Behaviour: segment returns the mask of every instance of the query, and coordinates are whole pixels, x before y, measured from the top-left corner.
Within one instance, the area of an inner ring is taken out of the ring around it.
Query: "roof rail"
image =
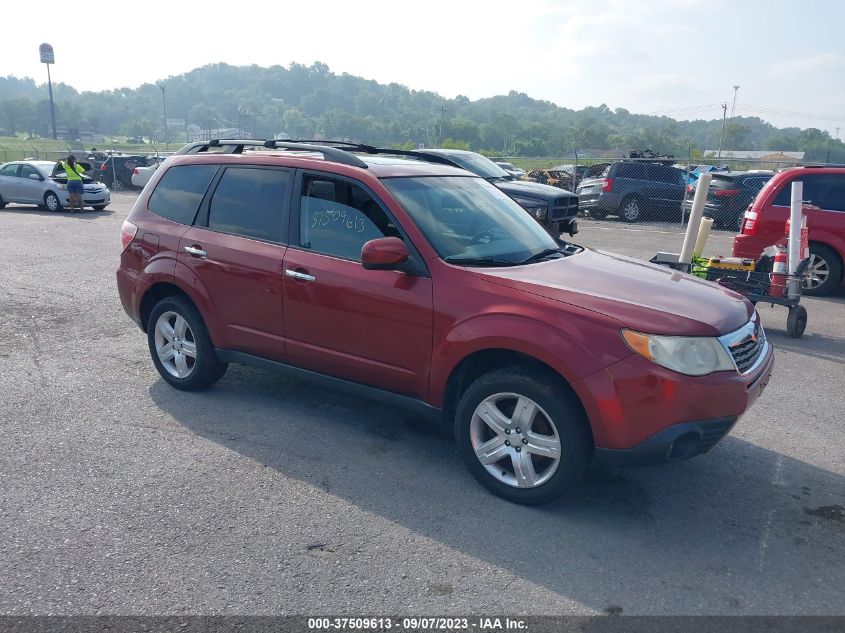
[[[185,146],[176,153],[183,154],[194,154],[207,152],[212,148],[224,148],[222,153],[233,154],[242,154],[245,147],[261,147],[271,149],[285,149],[319,153],[323,155],[326,160],[355,167],[364,168],[368,167],[366,163],[350,153],[339,148],[286,139],[212,139],[208,141],[197,142]]]
[[[435,163],[456,167],[461,167],[458,163],[445,156],[440,155],[417,150],[404,150],[388,148],[381,148],[365,144],[331,140],[297,140],[288,141],[294,143],[302,143],[325,144],[330,146],[337,145],[341,146],[347,151],[356,151],[372,155],[385,155],[400,156],[419,159]]]
[[[322,153],[325,159],[333,162],[366,169],[368,166],[364,161],[345,150],[334,147],[323,145],[319,145],[307,142],[286,140],[268,140],[263,142],[263,146],[272,149],[286,149]]]

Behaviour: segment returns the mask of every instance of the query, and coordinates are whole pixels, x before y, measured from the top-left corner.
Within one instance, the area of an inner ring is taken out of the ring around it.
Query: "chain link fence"
[[[794,160],[775,160],[713,157],[678,160],[672,157],[634,158],[584,158],[574,155],[568,158],[493,157],[494,161],[514,167],[514,175],[522,179],[550,185],[578,194],[580,221],[610,222],[651,225],[684,225],[688,217],[699,176],[704,173],[711,173],[713,177],[705,206],[705,215],[714,219],[716,229],[737,232],[744,212],[760,190],[778,171],[806,163]]]

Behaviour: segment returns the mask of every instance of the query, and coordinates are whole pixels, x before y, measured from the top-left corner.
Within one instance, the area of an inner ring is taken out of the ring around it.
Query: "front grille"
[[[555,199],[552,204],[552,218],[556,220],[567,218],[573,218],[577,216],[578,210],[578,196],[568,196]]]
[[[84,201],[89,204],[96,204],[103,203],[105,199],[101,198],[97,199],[85,198]]]
[[[740,373],[746,373],[756,362],[764,351],[765,347],[765,334],[759,322],[754,325],[754,330],[742,339],[732,344],[729,349]]]

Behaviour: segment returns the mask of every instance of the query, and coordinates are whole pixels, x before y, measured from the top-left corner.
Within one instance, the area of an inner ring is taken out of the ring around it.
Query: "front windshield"
[[[546,251],[555,250],[560,247],[539,224],[535,221],[512,199],[489,182],[479,178],[455,176],[429,177],[386,178],[383,182],[407,211],[441,258],[452,263],[466,262],[483,265],[504,265],[517,264]]]
[[[510,178],[509,174],[489,159],[479,154],[471,153],[456,153],[448,155],[448,158],[458,164],[463,168],[484,178]]]

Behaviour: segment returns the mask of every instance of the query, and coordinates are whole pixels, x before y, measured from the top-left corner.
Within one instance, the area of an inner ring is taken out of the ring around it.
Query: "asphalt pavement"
[[[520,508],[490,495],[464,470],[447,432],[408,413],[256,369],[232,366],[224,379],[205,393],[181,393],[167,386],[154,371],[144,336],[122,312],[115,286],[121,224],[135,197],[118,193],[107,211],[67,215],[10,205],[0,215],[0,614],[595,614],[845,614],[845,388],[845,289],[832,298],[804,300],[810,316],[806,335],[798,341],[785,335],[786,309],[759,307],[777,358],[775,373],[764,394],[724,441],[707,454],[684,463],[629,471],[614,479],[596,475],[564,499],[542,508]],[[679,230],[607,223],[584,225],[576,242],[645,258],[660,250],[680,250]],[[708,251],[729,254],[730,236],[715,234]]]

